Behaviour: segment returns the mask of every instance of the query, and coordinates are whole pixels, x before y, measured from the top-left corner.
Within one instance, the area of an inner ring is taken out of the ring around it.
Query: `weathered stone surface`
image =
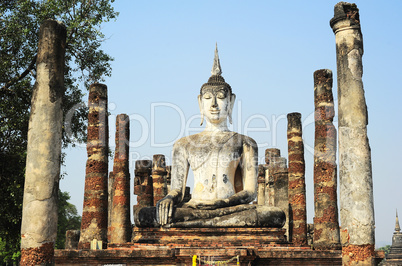
[[[162,199],[166,196],[165,191],[165,176],[167,175],[165,159],[165,156],[161,154],[157,154],[153,156],[152,176],[153,184],[153,206],[156,206],[157,202]]]
[[[290,213],[289,237],[292,243],[296,246],[305,246],[307,243],[306,209],[305,171],[304,146],[302,136],[302,132],[301,113],[291,113],[287,115],[288,121],[287,135],[288,143],[288,155],[289,159],[288,180],[288,190]]]
[[[191,199],[188,203],[184,204],[182,208],[188,208],[188,216],[193,211],[223,209],[252,202],[255,198],[257,193],[257,158],[258,148],[254,140],[247,136],[230,131],[227,125],[227,120],[231,121],[231,115],[235,97],[230,86],[221,75],[221,68],[216,48],[212,75],[206,83],[202,85],[198,99],[201,115],[201,125],[206,119],[206,126],[203,132],[182,138],[175,142],[173,149],[171,189],[167,196],[157,203],[155,214],[157,223],[162,226],[169,226],[174,220],[174,212],[183,200],[189,170],[191,166],[194,174],[194,188]],[[200,225],[219,226],[226,224],[231,219],[231,225],[244,219],[249,220],[245,224],[258,224],[265,219],[264,212],[266,206],[256,205],[256,211],[246,217],[243,213],[230,214],[230,218],[220,216],[222,212],[213,212],[218,216],[210,220],[205,219],[180,221],[180,227],[184,227],[186,223],[190,226]],[[153,224],[152,217],[147,224]],[[251,222],[253,216],[256,220]],[[146,213],[153,216],[152,212]]]
[[[54,243],[56,239],[58,214],[57,209],[57,195],[59,187],[61,146],[63,115],[62,108],[62,98],[64,94],[64,62],[66,35],[66,29],[64,25],[52,20],[45,20],[40,28],[37,61],[37,76],[33,91],[29,124],[25,181],[21,233],[21,265],[49,264],[53,262]]]
[[[119,114],[116,118],[116,135],[115,139],[116,145],[113,169],[113,185],[112,189],[113,193],[111,208],[111,215],[109,231],[110,231],[110,239],[109,243],[125,243],[130,241],[131,237],[130,203],[130,184],[129,161],[129,138],[130,134],[129,127],[129,116],[125,114]]]
[[[340,208],[340,214],[342,231],[341,236],[343,260],[344,264],[356,265],[363,263],[374,264],[374,211],[371,161],[371,153],[367,133],[368,116],[362,79],[363,69],[362,65],[363,41],[360,26],[359,10],[355,4],[340,2],[334,7],[334,16],[331,20],[330,24],[335,34],[337,54],[338,113],[339,147]]]
[[[260,205],[265,205],[265,192],[266,188],[265,183],[265,169],[263,165],[259,165],[258,168],[258,177],[257,184],[258,182],[257,200],[257,204]]]
[[[107,102],[107,85],[96,83],[90,86],[88,103],[89,107],[88,122],[88,130],[87,149],[88,157],[86,166],[85,187],[80,240],[78,246],[79,249],[90,249],[90,243],[93,239],[102,240],[105,246],[107,242],[108,212],[108,125]]]
[[[67,230],[66,232],[65,249],[77,249],[78,247],[79,240],[80,236],[80,230]]]
[[[134,221],[136,221],[138,214],[139,210],[144,207],[153,206],[153,182],[151,174],[152,168],[152,160],[137,160],[135,164],[134,192],[135,195],[137,195],[137,204],[133,206]]]
[[[336,153],[336,130],[332,122],[334,117],[334,105],[332,91],[332,71],[327,69],[322,69],[314,72],[314,91],[315,113],[315,131],[314,166],[314,207],[315,212],[314,223],[314,248],[326,250],[341,249],[338,217],[337,196],[337,176]]]

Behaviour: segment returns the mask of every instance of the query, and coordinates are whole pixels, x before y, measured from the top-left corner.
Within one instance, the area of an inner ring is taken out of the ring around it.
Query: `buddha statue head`
[[[198,100],[201,116],[201,124],[202,126],[205,116],[207,124],[212,124],[216,125],[221,129],[227,129],[227,118],[229,118],[229,122],[232,123],[232,111],[236,96],[232,92],[231,86],[225,82],[224,78],[221,76],[222,72],[219,59],[217,46],[216,46],[214,59],[213,66],[211,72],[211,77],[209,78],[207,83],[203,84],[200,90],[200,95],[198,96]]]

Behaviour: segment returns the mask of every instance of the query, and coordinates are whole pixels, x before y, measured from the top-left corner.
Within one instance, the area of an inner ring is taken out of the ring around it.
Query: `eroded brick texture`
[[[332,90],[332,71],[327,69],[322,69],[314,72],[314,92],[315,114],[315,135],[314,158],[314,207],[315,212],[314,223],[314,234],[313,241],[315,249],[326,250],[341,249],[340,241],[337,200],[337,176],[336,153],[337,145],[336,130],[333,124],[334,112],[334,104]]]
[[[48,265],[52,265],[54,262],[54,244],[55,243],[51,242],[50,243],[46,243],[37,248],[33,248],[21,249],[21,259],[20,264],[21,266],[25,266]]]
[[[301,113],[291,113],[287,115],[288,123],[287,133],[289,166],[288,171],[288,192],[290,211],[290,227],[289,229],[292,243],[296,246],[303,246],[307,244],[306,208],[305,174],[304,147],[302,136],[302,132]]]
[[[88,157],[86,166],[85,187],[80,240],[78,246],[79,249],[89,249],[90,243],[93,239],[102,240],[105,246],[107,242],[108,210],[108,126],[107,103],[107,85],[96,83],[90,86],[88,103],[89,107],[88,122],[88,128],[87,151]]]
[[[121,114],[116,117],[116,130],[115,141],[116,145],[113,169],[113,174],[112,198],[111,215],[109,231],[110,237],[110,243],[128,243],[131,239],[130,203],[130,185],[129,162],[129,116],[125,114]]]
[[[166,194],[165,193],[166,182],[165,179],[167,173],[166,169],[165,156],[161,154],[157,154],[153,156],[152,176],[153,184],[153,205],[156,206],[157,202],[162,199],[163,199]]]
[[[149,206],[153,206],[153,182],[151,174],[152,170],[152,160],[137,160],[135,164],[134,192],[135,195],[137,195],[137,204],[133,206],[134,217],[137,211],[142,208]]]

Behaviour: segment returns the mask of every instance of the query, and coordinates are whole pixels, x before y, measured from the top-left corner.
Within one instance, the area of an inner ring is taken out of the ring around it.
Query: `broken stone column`
[[[330,24],[335,34],[337,57],[338,108],[339,159],[340,203],[342,257],[343,265],[374,264],[374,249],[375,243],[374,232],[374,215],[371,155],[367,132],[368,119],[362,79],[363,69],[362,64],[363,42],[357,5],[344,2],[339,2],[334,9],[334,18],[331,19]]]
[[[274,187],[275,191],[274,196],[274,204],[273,206],[281,208],[284,211],[286,215],[286,221],[284,226],[282,227],[287,230],[286,231],[286,235],[289,242],[289,207],[288,184],[288,171],[287,167],[283,167],[285,168],[281,168],[277,171],[275,173],[273,177],[274,181]],[[286,165],[286,160],[285,158],[281,158],[281,159],[285,159],[285,163]]]
[[[64,63],[66,36],[66,29],[64,25],[52,20],[45,20],[40,28],[37,59],[36,63],[37,74],[32,97],[30,118],[29,123],[25,181],[23,203],[21,234],[21,265],[28,265],[50,264],[54,263],[54,249],[57,233],[57,225],[58,217],[57,202],[59,186],[61,146],[63,117],[62,104],[62,98],[64,94]]]
[[[134,217],[137,213],[141,208],[146,207],[153,206],[153,182],[151,174],[152,168],[152,160],[137,160],[135,164],[134,192],[135,195],[137,195],[137,204],[133,206]],[[135,216],[133,220],[135,221]]]
[[[270,148],[265,150],[265,160],[266,164],[264,165],[265,169],[265,205],[270,206],[274,206],[274,185],[273,176],[275,169],[273,166],[274,164],[272,159],[280,157],[280,150],[276,148]]]
[[[258,168],[258,177],[257,181],[258,185],[257,204],[260,205],[265,205],[265,169],[263,165],[259,165]]]
[[[96,83],[90,86],[88,103],[89,107],[88,120],[87,152],[88,156],[86,167],[85,186],[80,240],[78,246],[79,249],[90,249],[90,244],[93,238],[103,242],[103,246],[106,247],[107,239],[108,213],[108,125],[107,102],[107,85]]]
[[[165,185],[165,196],[170,192],[171,180],[171,166],[167,166],[166,168]]]
[[[65,249],[77,249],[78,247],[79,240],[80,236],[80,230],[67,230],[66,232]]]
[[[153,182],[153,205],[156,206],[157,202],[162,199],[163,199],[165,195],[164,192],[165,182],[165,178],[167,174],[165,160],[165,156],[161,154],[157,154],[153,156],[152,178]]]
[[[307,243],[306,210],[305,171],[304,146],[302,136],[302,132],[301,113],[290,113],[287,115],[288,123],[287,133],[288,145],[288,158],[289,162],[288,177],[288,191],[290,210],[290,227],[289,229],[293,244],[296,246],[305,246]]]
[[[340,240],[337,201],[337,176],[336,153],[336,130],[333,124],[333,119],[335,114],[332,90],[332,71],[327,69],[322,69],[314,72],[314,92],[315,114],[315,135],[314,158],[314,207],[315,212],[314,223],[314,248],[321,250],[341,249]]]
[[[113,193],[111,209],[110,230],[110,243],[126,243],[131,241],[131,236],[130,203],[130,185],[129,162],[129,116],[125,114],[119,114],[116,118],[116,132],[115,141],[116,145],[113,169],[113,187],[112,189]]]

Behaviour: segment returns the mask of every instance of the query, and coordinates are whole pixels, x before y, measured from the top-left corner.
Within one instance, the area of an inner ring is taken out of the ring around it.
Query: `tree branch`
[[[10,91],[9,87],[13,85],[17,82],[21,80],[27,76],[34,67],[36,63],[37,57],[37,55],[35,55],[32,60],[27,69],[21,74],[17,77],[14,78],[9,81],[2,87],[1,86],[1,91],[8,90]]]

